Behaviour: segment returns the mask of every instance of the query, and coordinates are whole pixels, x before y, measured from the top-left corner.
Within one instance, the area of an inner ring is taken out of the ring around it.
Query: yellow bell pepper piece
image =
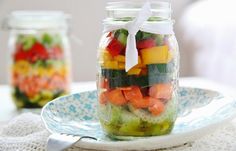
[[[125,60],[125,56],[121,55],[117,55],[119,56],[115,56],[114,59],[115,60],[119,62],[123,62],[124,64]]]
[[[168,46],[157,46],[159,47],[155,47],[144,49],[142,49],[141,52],[143,64],[147,65],[148,64],[153,64],[166,63],[170,62],[171,58],[172,60],[172,55],[168,49]]]
[[[120,70],[125,69],[125,63],[119,62],[118,65],[118,69],[122,69]]]
[[[107,69],[119,69],[118,66],[118,62],[116,61],[108,61],[104,62],[104,68]]]
[[[137,68],[142,68],[146,67],[145,64],[143,64],[140,56],[138,56],[138,64],[134,67]]]
[[[24,75],[26,75],[30,74],[31,70],[32,70],[31,67],[31,66],[28,61],[20,60],[22,61],[17,61],[13,66],[12,70],[17,73]]]
[[[113,60],[113,58],[109,52],[105,49],[101,49],[100,52],[99,60],[100,62],[104,62]]]
[[[128,75],[139,75],[142,69],[138,68],[133,68],[128,71]]]

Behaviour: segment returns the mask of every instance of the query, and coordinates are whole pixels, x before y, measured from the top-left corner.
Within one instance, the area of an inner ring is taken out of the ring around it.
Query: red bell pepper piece
[[[113,38],[111,39],[110,39],[108,44],[106,48],[113,57],[119,55],[122,51],[123,49],[124,51],[125,46],[121,45],[123,44],[117,40],[118,39]]]
[[[142,49],[154,47],[156,46],[156,43],[154,39],[150,38],[148,39],[142,40],[137,42],[137,47],[138,49]]]
[[[44,60],[48,59],[49,55],[45,47],[41,44],[36,42],[28,52],[29,57],[28,55],[30,61],[34,62],[38,60],[39,59]]]

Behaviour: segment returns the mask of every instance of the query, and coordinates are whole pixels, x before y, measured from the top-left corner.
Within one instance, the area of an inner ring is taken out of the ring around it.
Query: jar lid
[[[6,18],[4,22],[3,27],[7,29],[47,29],[62,28],[67,29],[68,27],[68,23],[69,15],[64,13],[65,12],[57,11],[13,11],[15,12],[11,12]]]
[[[136,17],[139,12],[144,4],[147,0],[131,0],[129,1],[124,1],[108,2],[107,5],[106,9],[108,13],[108,17],[116,18],[131,17]],[[149,1],[151,5],[152,17],[159,17],[167,19],[170,19],[171,17],[172,10],[171,9],[171,4],[169,0],[164,0],[166,1],[160,0],[149,0]]]

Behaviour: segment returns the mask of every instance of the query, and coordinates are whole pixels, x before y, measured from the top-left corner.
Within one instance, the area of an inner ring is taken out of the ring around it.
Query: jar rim
[[[29,11],[17,10],[19,11],[14,11],[9,14],[5,19],[3,23],[3,28],[6,29],[51,29],[56,28],[67,29],[68,27],[68,20],[70,17],[70,15],[63,13],[65,12],[59,11]]]
[[[146,1],[146,0],[134,0],[132,1],[124,1],[108,2],[106,8],[107,14],[108,12],[108,17],[113,18],[133,17],[136,17],[139,12]],[[158,1],[149,0],[149,1],[151,5],[152,17],[162,17],[167,19],[171,19],[171,15],[172,11],[171,7],[171,3],[167,1],[163,1],[157,0]]]

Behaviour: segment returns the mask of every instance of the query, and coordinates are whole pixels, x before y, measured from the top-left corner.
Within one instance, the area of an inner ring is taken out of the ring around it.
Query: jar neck
[[[145,2],[141,1],[140,2],[128,1],[123,1],[121,2],[112,2],[108,3],[106,8],[107,12],[107,19],[105,20],[114,21],[132,21],[138,14],[141,10]],[[172,10],[171,9],[171,4],[168,2],[152,1],[150,2],[151,8],[152,16],[147,20],[151,22],[160,21],[166,21],[171,20],[171,14]]]

